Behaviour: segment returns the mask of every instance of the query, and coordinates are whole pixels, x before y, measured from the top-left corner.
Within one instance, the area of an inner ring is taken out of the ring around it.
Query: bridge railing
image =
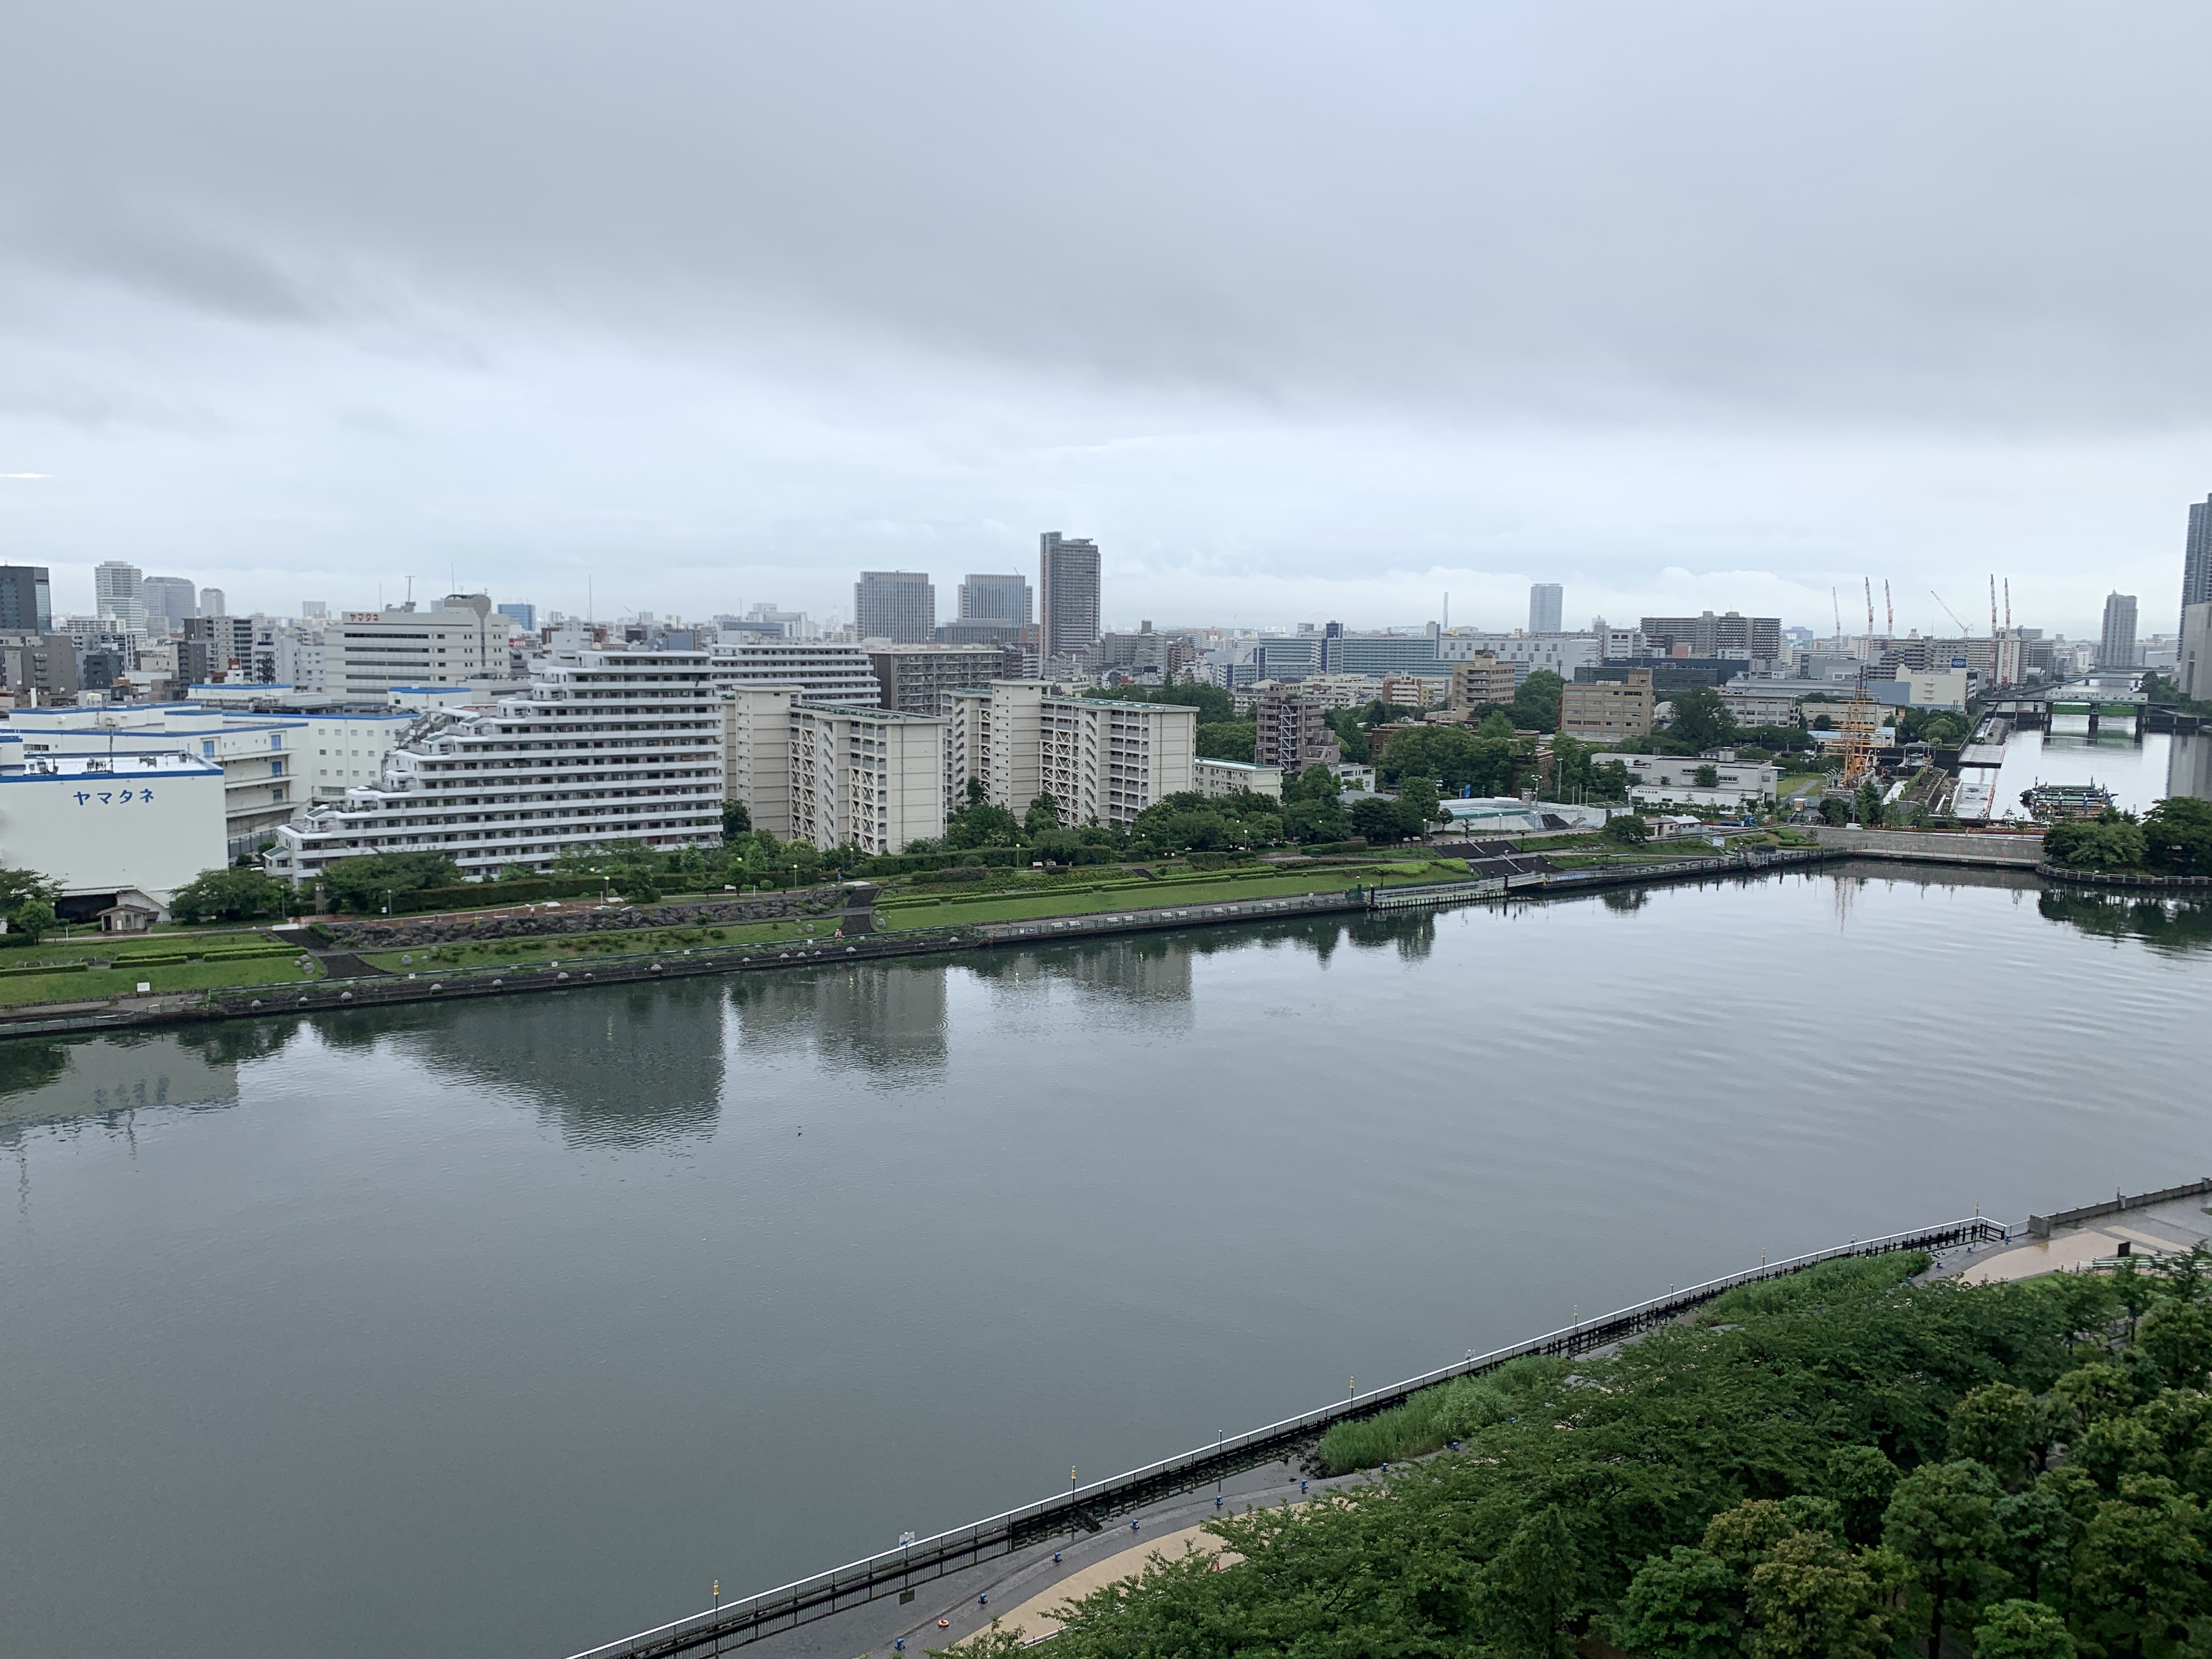
[[[1979,1215],[1765,1263],[1479,1355],[1082,1486],[586,1650],[573,1659],[677,1659],[710,1644],[719,1651],[926,1582],[1060,1532],[1095,1528],[1102,1520],[1271,1460],[1316,1437],[1337,1421],[1365,1417],[1393,1407],[1416,1392],[1456,1377],[1480,1375],[1528,1355],[1571,1356],[1588,1352],[1661,1325],[1732,1290],[1838,1259],[1918,1249],[1933,1251],[2006,1241],[2008,1231]]]

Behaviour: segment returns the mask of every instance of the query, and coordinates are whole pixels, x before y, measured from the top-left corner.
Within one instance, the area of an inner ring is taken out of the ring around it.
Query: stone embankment
[[[2035,867],[2041,857],[2043,841],[2041,834],[1966,833],[1816,826],[1811,830],[1823,848],[1858,856],[1931,863]]]
[[[2104,887],[2204,891],[2212,889],[2212,876],[2166,875],[2146,872],[2087,870],[2070,868],[2040,861],[2036,866],[2039,874],[2049,879],[2066,884]]]
[[[353,951],[381,951],[495,939],[755,922],[822,915],[842,909],[847,900],[844,889],[834,885],[728,899],[639,905],[596,905],[588,901],[562,901],[559,906],[489,913],[332,921],[318,923],[332,945]]]

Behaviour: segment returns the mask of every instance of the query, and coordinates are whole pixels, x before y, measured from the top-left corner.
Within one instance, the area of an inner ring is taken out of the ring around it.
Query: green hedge
[[[88,959],[78,959],[63,963],[21,965],[0,969],[0,976],[19,976],[33,975],[73,973],[87,971],[91,965]]]

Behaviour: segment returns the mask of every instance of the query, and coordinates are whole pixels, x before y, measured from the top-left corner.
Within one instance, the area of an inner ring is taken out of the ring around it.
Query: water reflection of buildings
[[[445,1006],[428,1021],[412,1021],[401,1045],[428,1069],[527,1097],[574,1143],[639,1146],[712,1129],[719,1110],[724,1076],[723,988],[720,980],[697,979],[528,995]],[[343,1018],[376,1022],[371,1030],[390,1030],[378,1012]]]
[[[2176,734],[2169,739],[2166,794],[2212,800],[2212,735]]]
[[[935,1076],[946,1064],[946,969],[940,965],[856,964],[843,969],[787,970],[739,976],[732,985],[731,1000],[738,1012],[742,1048],[766,1054],[811,1054],[826,1067],[856,1067],[896,1083]]]
[[[23,1039],[0,1045],[0,1146],[13,1146],[28,1127],[85,1119],[112,1119],[147,1109],[229,1106],[237,1100],[237,1061],[264,1051],[256,1038],[282,1042],[290,1025],[271,1030],[257,1023],[256,1028],[187,1033],[163,1032],[48,1042]]]

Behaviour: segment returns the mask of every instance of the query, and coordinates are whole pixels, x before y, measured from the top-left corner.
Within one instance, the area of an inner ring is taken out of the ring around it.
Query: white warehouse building
[[[155,910],[165,910],[174,891],[203,872],[225,865],[224,771],[216,763],[176,750],[88,754],[28,753],[19,738],[0,736],[0,866],[36,872],[60,886],[59,915],[84,921],[142,894]]]
[[[380,782],[349,788],[341,805],[313,806],[301,820],[282,827],[266,862],[272,876],[305,884],[333,860],[377,853],[436,852],[452,857],[469,878],[495,875],[512,863],[542,871],[565,848],[633,840],[659,849],[720,843],[723,793],[723,722],[703,651],[562,651],[540,662],[526,693],[502,698],[492,708],[438,708],[422,714],[386,758]]]

